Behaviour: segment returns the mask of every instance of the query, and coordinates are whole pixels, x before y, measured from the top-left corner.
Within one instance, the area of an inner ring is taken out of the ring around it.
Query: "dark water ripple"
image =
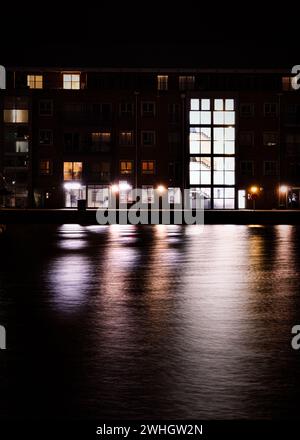
[[[6,237],[1,237],[0,298],[0,324],[6,325],[8,350],[0,352],[0,417],[39,418],[191,418],[204,419],[227,418],[296,418],[300,392],[300,353],[291,349],[291,327],[300,323],[300,227],[284,225],[266,227],[252,226],[205,226],[203,234],[194,226],[136,226],[85,227],[78,225],[12,227]]]

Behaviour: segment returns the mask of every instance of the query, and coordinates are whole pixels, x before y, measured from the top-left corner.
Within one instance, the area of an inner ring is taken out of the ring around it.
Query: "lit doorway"
[[[246,190],[238,190],[238,209],[245,209],[246,207]]]

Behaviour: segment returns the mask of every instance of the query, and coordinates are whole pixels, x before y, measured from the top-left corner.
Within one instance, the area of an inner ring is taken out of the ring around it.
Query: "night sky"
[[[238,8],[226,4],[185,1],[181,3],[169,2],[139,2],[139,8],[132,2],[101,2],[95,3],[84,2],[80,5],[74,2],[61,3],[49,2],[27,3],[2,6],[0,34],[1,38],[1,64],[43,66],[49,65],[68,66],[110,66],[189,67],[289,67],[300,62],[298,13],[293,4],[282,5],[277,11],[274,6],[262,10],[262,2],[258,5],[251,2],[242,2]]]

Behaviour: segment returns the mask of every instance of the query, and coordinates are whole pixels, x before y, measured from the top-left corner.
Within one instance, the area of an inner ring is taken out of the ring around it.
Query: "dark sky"
[[[241,3],[238,8],[228,2],[220,4],[215,1],[150,2],[140,1],[137,7],[134,2],[84,2],[80,5],[76,2],[48,2],[41,2],[35,3],[12,4],[5,6],[1,19],[0,33],[1,39],[0,64],[25,65],[47,65],[134,66],[159,66],[232,67],[280,67],[300,64],[299,35],[298,14],[292,3],[281,5],[277,12],[274,6],[263,9],[263,5],[247,2]]]

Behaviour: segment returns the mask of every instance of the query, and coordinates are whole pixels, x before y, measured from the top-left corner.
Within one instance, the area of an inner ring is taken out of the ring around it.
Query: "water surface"
[[[300,323],[300,227],[284,225],[265,227],[254,226],[206,225],[202,234],[197,226],[96,226],[64,225],[60,226],[14,226],[0,239],[1,255],[0,278],[0,323],[7,328],[7,351],[0,351],[0,418],[41,418],[158,418],[163,419],[296,418],[300,394],[300,353],[291,349],[291,327]]]

